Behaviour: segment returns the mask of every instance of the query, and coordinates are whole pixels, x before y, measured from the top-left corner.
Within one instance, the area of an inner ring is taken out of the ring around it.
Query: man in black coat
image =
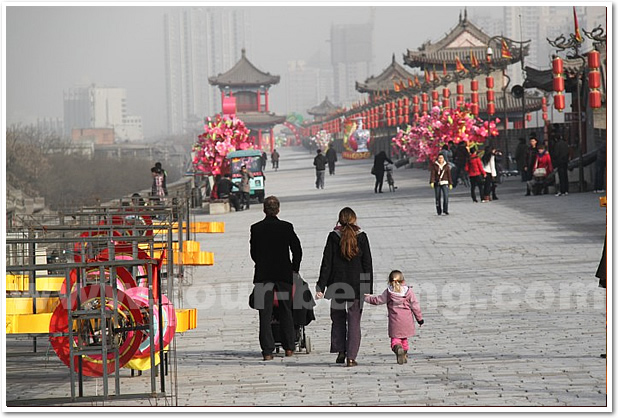
[[[281,341],[286,356],[292,356],[295,348],[295,332],[292,311],[292,299],[293,277],[299,272],[302,255],[302,250],[300,241],[291,223],[279,220],[277,216],[280,209],[280,201],[274,196],[269,196],[264,201],[264,208],[265,218],[251,226],[250,249],[251,257],[255,263],[254,282],[255,307],[259,312],[260,331],[259,337],[262,353],[264,360],[272,360],[275,347],[275,342],[272,331],[271,323],[275,293],[278,300]],[[293,257],[290,261],[290,251]]]
[[[325,171],[327,162],[327,158],[323,155],[321,149],[317,149],[316,154],[317,154],[314,159],[313,164],[316,168],[316,189],[324,189],[324,183]]]
[[[385,162],[392,164],[394,163],[388,157],[384,151],[380,151],[374,158],[374,163],[372,169],[372,173],[376,178],[374,189],[374,193],[382,193],[383,180],[385,171],[384,166]]]
[[[230,174],[225,174],[225,176],[218,181],[217,184],[218,197],[221,199],[228,199],[230,204],[232,205],[237,212],[241,210],[240,203],[237,195],[233,192],[233,188],[236,188],[238,191],[238,186],[230,180]]]
[[[327,149],[326,154],[326,158],[328,162],[329,171],[329,175],[334,175],[335,173],[335,164],[337,161],[337,153],[333,146],[332,142]]]
[[[556,195],[557,196],[568,195],[569,186],[568,181],[568,173],[569,151],[569,147],[564,138],[565,137],[559,136],[557,142],[554,146],[554,165],[557,167],[559,180],[559,190]]]

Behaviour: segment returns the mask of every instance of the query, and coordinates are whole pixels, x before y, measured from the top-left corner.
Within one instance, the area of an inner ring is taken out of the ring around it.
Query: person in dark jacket
[[[216,183],[216,187],[218,194],[218,199],[228,199],[230,204],[237,211],[242,210],[237,194],[233,192],[233,188],[238,189],[238,186],[232,182],[230,178],[230,174],[225,174],[223,178],[222,178]]]
[[[453,157],[455,168],[454,173],[452,173],[453,189],[457,186],[459,177],[466,186],[468,183],[468,176],[465,168],[468,161],[470,157],[470,154],[468,150],[466,141],[460,141],[457,145]]]
[[[250,247],[251,257],[255,264],[254,279],[255,309],[259,310],[259,340],[264,360],[272,360],[275,343],[271,325],[274,297],[276,292],[278,303],[278,310],[282,345],[285,351],[285,356],[292,356],[295,348],[295,334],[291,303],[294,276],[299,272],[302,256],[302,249],[300,241],[291,223],[278,219],[280,204],[279,200],[274,196],[269,196],[264,200],[263,207],[265,218],[251,226]],[[290,252],[293,258],[290,261]]]
[[[374,193],[382,193],[383,180],[385,171],[384,166],[385,162],[392,164],[393,163],[388,157],[384,151],[380,151],[374,158],[374,162],[371,173],[376,177],[374,189]]]
[[[533,173],[538,153],[537,147],[538,141],[535,134],[531,134],[529,141],[529,146],[526,153],[526,164],[524,168],[526,175],[527,187],[526,196],[531,195],[531,190],[528,182],[533,179]]]
[[[324,181],[327,159],[322,153],[321,148],[316,151],[317,155],[314,159],[313,164],[316,168],[316,189],[324,189]]]
[[[344,207],[339,213],[337,226],[329,233],[323,253],[319,277],[316,287],[316,299],[322,298],[331,299],[330,315],[332,320],[330,353],[339,353],[335,363],[342,363],[346,362],[348,367],[357,366],[356,359],[360,348],[361,334],[360,326],[362,313],[362,301],[365,294],[371,294],[373,290],[373,273],[371,252],[368,237],[356,224],[357,217],[354,211],[348,207]]]
[[[559,135],[558,140],[554,146],[554,150],[553,156],[558,173],[559,183],[559,190],[555,195],[558,196],[568,195],[568,172],[569,152],[569,148],[564,137],[560,136]]]
[[[332,142],[327,149],[326,154],[326,158],[328,163],[329,171],[329,175],[334,175],[335,173],[335,164],[337,161],[337,153],[333,146]]]

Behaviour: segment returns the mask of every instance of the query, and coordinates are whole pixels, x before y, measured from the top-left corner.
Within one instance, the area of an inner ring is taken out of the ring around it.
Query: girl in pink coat
[[[398,270],[393,270],[389,275],[389,285],[382,294],[378,296],[374,296],[367,294],[364,295],[365,302],[375,305],[387,304],[388,314],[388,333],[391,340],[391,348],[396,355],[398,364],[402,364],[407,362],[407,353],[409,348],[408,337],[415,336],[415,329],[414,318],[421,327],[424,322],[421,311],[420,305],[412,289],[405,284],[403,273]]]

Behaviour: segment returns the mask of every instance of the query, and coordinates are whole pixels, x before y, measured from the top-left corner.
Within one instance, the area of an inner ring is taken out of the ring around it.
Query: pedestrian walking
[[[313,164],[316,169],[316,180],[315,184],[317,189],[324,189],[324,183],[325,173],[327,161],[326,157],[323,155],[321,149],[318,149],[316,152],[317,155],[314,159]]]
[[[273,149],[271,156],[272,168],[276,171],[278,170],[279,166],[280,155],[277,151],[276,149]]]
[[[261,167],[262,171],[265,171],[265,168],[267,164],[267,155],[265,151],[263,151],[260,158],[261,158]]]
[[[476,197],[475,190],[478,187],[481,199],[485,198],[484,197],[483,193],[483,181],[485,176],[485,172],[481,161],[476,152],[478,150],[474,146],[470,148],[470,158],[466,164],[465,169],[470,179],[470,185],[471,197],[474,202],[478,202]]]
[[[162,185],[163,191],[165,196],[168,196],[167,183],[167,173],[165,169],[162,166],[161,162],[157,162],[156,161],[155,166],[161,173],[163,177],[162,181]]]
[[[250,229],[250,251],[251,257],[255,264],[254,277],[254,306],[259,312],[259,339],[263,360],[272,360],[275,343],[271,324],[275,294],[278,302],[281,340],[287,358],[293,355],[296,340],[292,310],[292,294],[294,278],[299,273],[302,256],[302,249],[300,241],[291,223],[280,220],[277,216],[280,211],[280,200],[274,196],[269,196],[264,200],[263,207],[265,219],[252,225]],[[293,257],[290,261],[290,252]]]
[[[165,204],[164,176],[162,170],[156,167],[151,167],[151,173],[153,180],[151,190],[151,199],[155,205],[160,204]]]
[[[330,353],[338,353],[336,363],[345,363],[349,367],[356,366],[361,340],[361,331],[360,327],[362,312],[362,295],[373,292],[373,273],[371,252],[368,238],[365,232],[356,224],[357,216],[351,208],[345,207],[339,213],[337,224],[334,229],[329,233],[323,253],[318,281],[316,285],[316,299],[323,298],[330,299],[331,335]]]
[[[491,144],[485,147],[483,156],[481,160],[485,174],[484,185],[483,201],[488,202],[492,200],[498,200],[496,193],[496,185],[498,173],[497,173],[495,157],[497,155],[502,155],[499,151],[495,150]]]
[[[462,140],[457,145],[453,157],[455,168],[453,175],[453,188],[457,187],[459,179],[461,178],[462,182],[465,186],[469,186],[469,179],[465,167],[470,158],[470,154],[468,150],[466,141]]]
[[[240,171],[241,178],[239,187],[241,196],[241,209],[250,209],[250,189],[251,191],[250,180],[254,176],[247,170],[246,165],[243,164],[241,167],[241,173]]]
[[[530,185],[530,181],[533,180],[533,173],[538,153],[537,147],[538,143],[536,136],[536,134],[532,133],[529,140],[529,145],[526,152],[525,161],[526,161],[524,169],[526,173],[526,186],[527,184],[526,196],[529,196],[531,194]]]
[[[559,185],[559,189],[556,194],[556,196],[561,196],[568,195],[569,188],[568,173],[569,152],[569,148],[567,143],[563,136],[559,135],[553,149],[553,156],[558,173]]]
[[[380,151],[374,158],[374,163],[371,172],[375,177],[374,193],[382,193],[382,189],[385,170],[384,166],[385,162],[392,164],[394,163],[388,157],[384,151]]]
[[[326,152],[326,158],[328,163],[329,171],[329,175],[334,175],[335,173],[335,164],[337,161],[337,153],[333,146],[333,145],[332,141],[329,145],[328,149]]]
[[[449,190],[452,189],[452,182],[450,165],[447,163],[443,154],[439,154],[431,169],[430,176],[430,185],[435,191],[436,210],[438,215],[442,214],[447,215],[449,214],[448,210]]]
[[[373,305],[379,305],[386,304],[388,311],[388,334],[391,340],[391,349],[396,355],[398,365],[407,363],[409,347],[409,338],[415,335],[415,318],[420,327],[424,324],[420,304],[411,286],[406,285],[403,273],[398,270],[394,270],[389,274],[388,281],[388,286],[380,296],[373,296],[369,294],[364,294],[364,301]]]

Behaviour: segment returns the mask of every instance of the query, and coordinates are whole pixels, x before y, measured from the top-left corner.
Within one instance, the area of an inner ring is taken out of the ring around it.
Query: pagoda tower
[[[259,149],[264,149],[267,144],[270,150],[274,149],[274,140],[273,127],[286,121],[286,117],[277,115],[269,111],[269,87],[280,82],[280,77],[257,69],[246,57],[246,51],[243,47],[241,59],[228,71],[208,78],[209,85],[218,86],[221,92],[222,109],[225,109],[224,102],[229,102],[229,98],[235,98],[235,115],[242,120],[250,132],[254,145]]]

